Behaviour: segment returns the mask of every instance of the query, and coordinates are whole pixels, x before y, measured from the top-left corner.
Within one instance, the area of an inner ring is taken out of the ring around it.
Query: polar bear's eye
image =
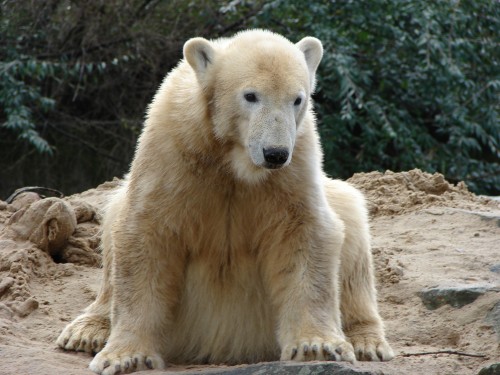
[[[297,97],[295,101],[294,102],[294,106],[299,106],[301,104],[302,100],[302,99],[301,97]]]
[[[255,93],[247,93],[243,95],[245,96],[244,97],[247,102],[249,102],[254,103],[258,101],[257,97]]]

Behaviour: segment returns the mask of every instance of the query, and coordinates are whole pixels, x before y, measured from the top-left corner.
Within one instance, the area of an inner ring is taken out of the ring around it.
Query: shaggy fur
[[[322,171],[322,156],[310,98],[314,85],[314,75],[322,56],[322,45],[317,39],[308,37],[296,44],[268,31],[253,30],[237,34],[234,38],[213,41],[197,38],[188,41],[184,48],[185,59],[166,78],[152,102],[128,178],[109,204],[103,225],[104,277],[102,288],[95,302],[62,332],[57,342],[61,348],[98,353],[89,366],[96,373],[111,374],[147,368],[162,368],[165,363],[245,363],[276,360],[390,360],[394,354],[384,338],[383,324],[377,310],[367,217],[363,196],[347,183],[328,179]],[[271,149],[272,157],[264,155]]]

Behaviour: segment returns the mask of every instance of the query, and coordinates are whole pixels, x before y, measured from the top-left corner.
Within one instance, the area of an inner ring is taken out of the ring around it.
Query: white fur
[[[389,360],[394,354],[384,338],[383,325],[377,310],[367,216],[362,194],[346,183],[325,178],[321,164],[322,155],[310,100],[315,80],[314,75],[322,55],[321,42],[309,36],[296,44],[268,31],[253,30],[237,34],[234,38],[213,41],[197,38],[188,41],[184,48],[185,60],[166,77],[151,104],[129,177],[108,208],[103,227],[104,283],[97,300],[59,335],[58,344],[65,349],[100,351],[89,366],[96,373],[110,374],[149,367],[160,368],[166,363],[244,363],[268,360],[354,359]],[[270,169],[260,154],[268,146],[288,148],[290,156],[280,168]],[[253,92],[258,100],[247,100],[244,95]]]

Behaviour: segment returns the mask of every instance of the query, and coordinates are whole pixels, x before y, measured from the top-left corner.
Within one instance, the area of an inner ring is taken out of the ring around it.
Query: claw
[[[336,361],[339,359],[338,350],[341,348],[338,348],[334,350],[333,349],[331,346],[332,345],[325,345],[324,348],[324,352],[326,353],[325,358],[330,361]]]
[[[356,359],[360,361],[363,359],[363,351],[361,349],[357,349],[355,355],[356,355]]]
[[[315,355],[318,353],[319,349],[317,345],[315,343],[311,348],[312,353]]]

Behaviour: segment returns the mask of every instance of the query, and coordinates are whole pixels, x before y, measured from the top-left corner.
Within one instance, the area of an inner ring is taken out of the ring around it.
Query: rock
[[[0,296],[2,296],[5,292],[9,290],[12,285],[13,285],[15,280],[13,278],[9,277],[4,277],[0,283]]]
[[[91,223],[87,223],[82,225],[78,225],[75,231],[68,241],[68,245],[61,251],[61,261],[64,263],[72,263],[82,265],[95,266],[101,266],[101,255],[98,249],[100,242],[100,233],[99,226]]]
[[[480,218],[482,220],[492,222],[496,224],[498,226],[500,226],[500,214],[499,216],[497,212],[487,212],[470,210],[457,208],[451,208],[450,210],[476,216]]]
[[[485,320],[488,324],[492,325],[497,335],[497,341],[500,342],[500,302],[499,302],[494,305],[494,306],[489,312],[486,317]]]
[[[63,262],[81,265],[89,265],[87,266],[97,267],[101,265],[102,261],[101,255],[96,253],[93,249],[89,248],[85,242],[74,238],[70,238],[69,244],[61,253],[61,259]]]
[[[217,369],[213,371],[207,371],[206,374],[215,375],[259,375],[263,374],[270,375],[276,374],[277,375],[318,375],[322,374],[337,375],[373,375],[378,373],[369,371],[359,370],[334,362],[295,363],[287,362],[268,362],[266,363],[262,363],[244,366],[229,367],[226,369]]]
[[[12,233],[11,237],[22,240],[28,240],[46,252],[54,258],[60,256],[60,252],[66,245],[68,240],[75,230],[77,223],[75,214],[71,206],[64,201],[58,198],[47,198],[35,202],[19,210],[12,216],[7,224]]]
[[[496,273],[500,274],[500,263],[498,264],[496,264],[490,267],[490,271]]]
[[[92,221],[96,215],[96,211],[94,207],[88,203],[82,200],[75,200],[70,202],[71,205],[75,213],[76,218],[78,224],[85,222]]]
[[[2,319],[6,319],[10,321],[13,318],[14,314],[14,313],[10,307],[3,303],[0,303],[0,320]]]
[[[479,371],[478,375],[500,375],[500,363],[495,363],[483,368]]]
[[[482,295],[493,288],[482,285],[460,285],[462,286],[446,287],[434,287],[425,289],[417,293],[426,307],[431,310],[436,309],[446,304],[459,308],[475,301],[478,297]]]
[[[37,193],[33,192],[25,192],[16,196],[11,203],[11,206],[15,208],[16,212],[24,207],[31,205],[33,203],[42,199]]]
[[[22,317],[26,317],[39,307],[39,303],[38,302],[35,298],[31,297],[30,298],[16,306],[15,307],[14,309],[18,316]]]

